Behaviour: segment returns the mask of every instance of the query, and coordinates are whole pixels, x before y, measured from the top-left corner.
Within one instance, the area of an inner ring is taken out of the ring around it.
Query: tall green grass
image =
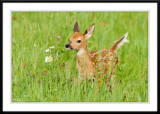
[[[12,12],[12,102],[148,102],[148,12]],[[84,81],[80,83],[76,83],[75,81],[71,81],[71,77],[74,78],[78,77],[75,67],[75,59],[76,51],[67,51],[65,48],[65,44],[67,44],[70,37],[73,33],[73,26],[76,20],[79,22],[80,32],[82,33],[93,23],[95,23],[95,30],[93,36],[88,39],[87,43],[89,52],[90,51],[107,48],[108,49],[113,45],[114,41],[119,40],[127,31],[129,43],[126,43],[116,52],[120,59],[116,72],[116,75],[118,83],[118,87],[111,92],[108,91],[109,87],[105,83],[100,83],[100,90],[97,89],[97,82],[90,82]],[[53,56],[53,61],[49,63],[45,63],[45,57],[49,55]],[[51,46],[56,46],[48,54],[44,51]],[[48,70],[45,76],[42,69]],[[64,61],[66,65],[62,67]],[[60,39],[56,38],[61,35]],[[69,65],[69,69],[67,69],[67,65]],[[107,23],[102,24],[103,21]],[[35,76],[32,76],[34,72]]]

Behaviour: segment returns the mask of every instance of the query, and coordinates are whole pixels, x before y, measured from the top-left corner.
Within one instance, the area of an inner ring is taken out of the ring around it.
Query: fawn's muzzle
[[[66,47],[67,48],[70,46],[67,44]]]
[[[67,50],[69,50],[73,49],[70,44],[71,43],[65,45],[65,46]]]

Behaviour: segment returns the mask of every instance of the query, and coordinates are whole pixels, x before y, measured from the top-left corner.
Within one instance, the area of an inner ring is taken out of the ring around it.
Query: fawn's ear
[[[74,25],[73,31],[75,32],[79,32],[79,26],[77,20]]]
[[[84,34],[87,40],[90,36],[92,36],[93,32],[94,32],[95,24],[94,22],[85,32]]]

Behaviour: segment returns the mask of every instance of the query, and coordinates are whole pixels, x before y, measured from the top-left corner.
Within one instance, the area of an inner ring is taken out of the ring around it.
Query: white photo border
[[[157,111],[157,55],[157,3],[3,3],[3,111]],[[42,12],[51,11],[103,11],[107,12],[111,11],[122,12],[122,11],[126,12],[131,11],[129,12],[135,11],[133,12],[147,11],[148,13],[148,59],[149,64],[148,69],[149,69],[148,76],[148,88],[149,92],[148,95],[149,97],[148,102],[137,102],[133,103],[125,102],[120,103],[116,102],[105,102],[107,103],[93,102],[94,103],[88,102],[83,103],[81,102],[61,102],[63,103],[57,102],[53,103],[43,102],[38,103],[38,102],[33,103],[33,102],[29,103],[21,102],[23,103],[18,102],[18,103],[11,102],[11,74],[12,69],[11,66],[11,59],[12,53],[11,55],[12,50],[11,45],[11,15],[12,11],[44,11]]]

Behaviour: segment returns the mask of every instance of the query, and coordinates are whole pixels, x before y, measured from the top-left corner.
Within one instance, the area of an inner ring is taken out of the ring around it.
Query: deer
[[[76,68],[79,73],[79,77],[83,78],[84,77],[90,78],[91,76],[94,81],[97,77],[99,78],[105,75],[109,75],[112,83],[115,77],[116,70],[119,60],[118,56],[117,56],[116,52],[125,42],[129,42],[129,40],[127,40],[128,33],[125,34],[121,39],[117,41],[112,45],[110,49],[106,49],[91,51],[89,53],[87,46],[87,39],[91,37],[93,34],[95,26],[95,23],[92,24],[84,33],[80,33],[79,28],[78,22],[76,21],[73,28],[74,33],[73,33],[69,39],[69,43],[65,45],[66,49],[69,50],[76,50]]]

